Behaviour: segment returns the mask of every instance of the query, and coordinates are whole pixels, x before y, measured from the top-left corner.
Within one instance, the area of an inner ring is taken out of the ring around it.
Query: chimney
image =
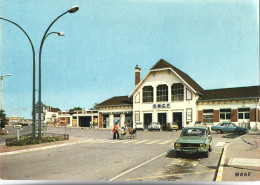
[[[140,75],[141,69],[142,68],[138,67],[138,65],[136,65],[135,70],[135,86],[137,86],[139,84],[140,80]]]

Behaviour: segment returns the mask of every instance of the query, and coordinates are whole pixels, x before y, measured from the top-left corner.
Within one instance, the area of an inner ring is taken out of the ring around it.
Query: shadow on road
[[[230,134],[222,136],[222,138],[225,138],[234,139],[242,135],[234,134]]]
[[[175,151],[172,149],[168,151],[165,157],[171,158],[175,158],[188,159],[196,159],[205,158],[200,154],[184,154],[184,153],[180,156],[177,157]]]

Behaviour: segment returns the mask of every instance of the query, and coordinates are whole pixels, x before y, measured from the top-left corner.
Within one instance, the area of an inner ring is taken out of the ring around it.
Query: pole
[[[32,120],[33,118],[32,127],[32,135],[34,140],[35,138],[35,116],[36,118],[35,113],[35,52],[33,44],[29,36],[21,26],[20,26],[16,23],[7,19],[0,17],[1,20],[4,20],[13,24],[19,28],[19,29],[23,31],[24,35],[25,34],[29,41],[32,49],[33,55],[33,88],[32,93],[33,91],[32,96]]]
[[[39,96],[39,108],[38,112],[39,110],[38,118],[39,122],[38,131],[38,139],[41,139],[41,114],[42,110],[41,101],[41,57],[42,47],[47,34],[52,25],[61,17],[67,13],[69,12],[69,10],[65,12],[56,18],[49,26],[45,32],[45,34],[43,36],[40,47],[39,54],[39,90],[38,88]]]
[[[1,76],[1,112],[3,109],[3,76]]]

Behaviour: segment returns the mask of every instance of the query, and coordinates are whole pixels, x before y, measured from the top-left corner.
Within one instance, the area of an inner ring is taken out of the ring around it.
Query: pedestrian
[[[118,127],[118,123],[119,122],[115,123],[113,130],[113,139],[119,139]]]

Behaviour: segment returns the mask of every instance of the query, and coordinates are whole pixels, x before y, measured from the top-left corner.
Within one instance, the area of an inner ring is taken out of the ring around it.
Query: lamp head
[[[64,32],[58,32],[58,36],[65,36]]]
[[[74,13],[78,11],[79,7],[77,6],[73,6],[69,11],[68,9],[69,13]]]

